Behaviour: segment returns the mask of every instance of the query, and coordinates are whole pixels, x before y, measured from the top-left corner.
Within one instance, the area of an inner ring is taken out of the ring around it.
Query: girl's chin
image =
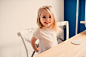
[[[51,25],[47,26],[43,26],[47,28],[51,26]]]

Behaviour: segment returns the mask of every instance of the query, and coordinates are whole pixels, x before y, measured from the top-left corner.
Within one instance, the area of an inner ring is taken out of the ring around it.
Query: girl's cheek
[[[42,19],[42,21],[45,21],[45,19]]]
[[[51,18],[50,21],[51,22],[52,22]]]

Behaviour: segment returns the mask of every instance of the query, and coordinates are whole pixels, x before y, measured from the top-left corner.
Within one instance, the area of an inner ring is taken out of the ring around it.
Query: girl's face
[[[40,21],[44,27],[50,27],[52,23],[51,16],[47,10],[43,9],[42,13],[41,11]]]

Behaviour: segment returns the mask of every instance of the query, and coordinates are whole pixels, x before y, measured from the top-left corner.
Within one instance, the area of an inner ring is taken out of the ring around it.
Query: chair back
[[[34,32],[36,31],[37,27],[33,27],[35,28],[30,28],[23,30],[20,31],[16,34],[21,37],[23,43],[26,51],[27,57],[31,57],[34,51],[31,45],[31,39],[33,35]],[[37,39],[36,43],[37,45],[39,41]],[[37,53],[33,54],[36,55],[37,55]]]
[[[60,21],[62,22],[57,22],[57,26],[61,27],[63,30],[63,32],[58,35],[60,36],[56,37],[62,39],[62,41],[58,41],[60,44],[63,40],[64,42],[64,29],[66,26],[66,40],[69,39],[69,25],[68,21]]]

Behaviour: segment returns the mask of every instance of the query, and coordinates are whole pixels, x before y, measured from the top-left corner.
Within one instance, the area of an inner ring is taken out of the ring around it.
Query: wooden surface
[[[49,49],[49,50],[46,51],[34,57],[86,57],[86,30],[76,35],[69,39],[54,47]],[[70,43],[74,40],[78,40],[83,42],[81,43],[83,44],[77,45]]]

